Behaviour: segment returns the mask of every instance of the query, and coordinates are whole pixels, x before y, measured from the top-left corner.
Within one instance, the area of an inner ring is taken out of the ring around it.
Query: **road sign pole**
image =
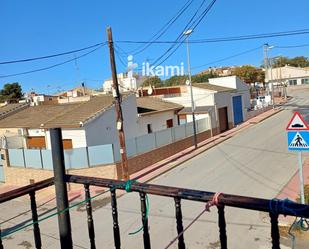
[[[298,153],[298,164],[299,170],[300,186],[300,190],[301,204],[305,204],[304,186],[303,170],[302,163],[302,154],[300,150]]]

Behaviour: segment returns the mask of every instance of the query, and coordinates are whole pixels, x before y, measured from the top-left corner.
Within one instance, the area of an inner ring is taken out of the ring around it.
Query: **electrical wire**
[[[38,72],[47,70],[63,65],[81,58],[93,53],[94,52],[103,47],[106,43],[102,44],[100,45],[102,46],[97,47],[94,49],[88,52],[76,57],[72,59],[67,60],[63,62],[55,64],[50,66],[37,69],[23,72],[11,74],[5,75],[0,75],[0,78],[4,78],[16,76],[28,74]]]
[[[286,49],[291,48],[296,48],[305,47],[309,47],[309,44],[300,44],[302,45],[297,45],[283,46],[274,46],[274,48]]]
[[[133,53],[134,56],[141,53],[141,52],[145,51],[148,47],[152,45],[150,42],[156,41],[164,35],[167,31],[181,16],[190,6],[193,2],[193,0],[190,0],[185,3],[185,4],[166,24],[154,35],[149,39],[149,43],[145,46],[143,44],[140,48],[142,49],[132,51],[129,53]]]
[[[184,34],[183,34],[190,26],[196,16],[205,3],[206,1],[207,0],[203,0],[200,5],[197,9],[196,11],[190,19],[186,25],[182,30],[178,36],[175,41],[179,41],[180,39],[184,37]],[[173,44],[170,48],[163,53],[153,64],[155,64],[162,58],[170,51],[174,48],[176,44]],[[178,45],[171,53],[163,62],[166,61],[172,54],[176,52],[180,45]],[[162,62],[160,63],[157,64],[162,64]],[[182,43],[184,40],[183,38]]]
[[[209,62],[205,64],[193,67],[191,67],[192,70],[203,67],[205,66],[214,64],[220,62],[228,60],[239,56],[253,52],[258,50],[261,49],[262,46],[260,46],[249,50],[247,50],[243,52],[239,53],[220,59],[210,62]]]
[[[114,45],[114,51],[121,64],[123,65],[125,69],[127,69],[127,65],[126,64],[121,57],[121,53],[118,49],[120,48],[115,44],[114,43],[115,47]]]
[[[0,65],[9,64],[25,62],[29,62],[32,61],[45,59],[57,57],[66,55],[74,53],[79,52],[103,45],[105,43],[98,43],[93,45],[79,49],[69,51],[56,54],[49,55],[38,57],[23,59],[16,60],[10,61],[8,61],[0,62]]]
[[[174,44],[153,63],[153,65],[159,65],[163,63],[174,54],[183,42],[184,42],[185,38],[184,32],[189,29],[195,30],[194,29],[196,28],[209,12],[213,6],[215,4],[216,0],[212,0],[212,1],[198,17],[194,20],[200,9],[204,4],[205,2],[205,0],[204,0],[189,21],[182,31],[176,39],[176,41],[180,41],[178,40],[182,39],[181,44],[180,42],[176,48],[175,49],[175,44]],[[165,59],[161,60],[165,55],[169,53],[169,52],[174,48],[174,49]],[[157,62],[160,61],[159,63]]]
[[[255,39],[268,38],[284,36],[301,35],[305,34],[309,34],[309,29],[301,29],[303,30],[284,31],[280,32],[266,33],[249,35],[235,36],[226,37],[210,38],[206,39],[190,40],[190,44],[209,43],[224,42],[235,41],[244,40]],[[148,43],[148,41],[144,41],[124,40],[117,40],[116,43]],[[155,41],[151,43],[162,44],[185,43],[183,42],[185,41],[179,41],[175,40],[177,41]]]

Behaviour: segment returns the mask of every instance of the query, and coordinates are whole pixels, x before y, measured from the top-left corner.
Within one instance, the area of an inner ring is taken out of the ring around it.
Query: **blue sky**
[[[1,0],[0,5],[0,28],[1,32],[0,47],[0,61],[6,61],[40,56],[77,49],[101,42],[106,41],[106,28],[109,24],[113,30],[114,40],[147,40],[156,32],[185,4],[188,0],[164,0],[148,1],[142,0],[124,1],[106,1],[94,0],[90,1],[74,0],[61,1],[57,0],[50,1],[30,0],[26,1],[16,0]],[[309,0],[280,1],[254,0],[218,0],[213,8],[192,35],[190,39],[196,39],[233,36],[304,29],[309,28],[308,14],[309,6]],[[26,75],[4,78],[0,78],[0,87],[7,82],[21,82],[24,91],[34,90],[38,92],[52,93],[58,90],[69,89],[84,81],[87,87],[101,88],[103,80],[110,76],[110,70],[108,54],[108,49],[106,46],[88,56],[59,67],[49,70]],[[232,42],[195,44],[191,44],[191,66],[195,67],[260,46],[264,43],[280,46],[304,44],[309,44],[309,34],[304,35]],[[4,65],[0,65],[0,75],[12,74],[49,66],[76,57],[82,53],[77,53],[66,56],[32,62]],[[175,40],[202,0],[195,0],[186,12],[167,32],[160,40]],[[208,66],[216,66],[249,64],[260,65],[263,59],[262,48],[251,53]],[[157,59],[170,45],[154,44],[133,59],[141,65],[143,61]],[[272,49],[271,55],[295,56],[300,55],[309,56],[309,47],[288,49]],[[182,62],[186,63],[186,48],[182,45],[174,55],[164,62],[164,65],[178,65]],[[123,50],[130,51],[141,45],[118,44]],[[118,73],[124,71],[124,67],[116,57]],[[192,72],[194,73],[204,68],[202,67]],[[124,54],[122,59],[126,61]]]

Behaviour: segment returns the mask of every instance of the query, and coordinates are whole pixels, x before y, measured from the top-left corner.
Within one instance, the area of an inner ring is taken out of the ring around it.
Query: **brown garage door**
[[[224,131],[228,130],[228,120],[227,111],[227,107],[222,107],[224,108],[219,108],[218,110],[219,118],[219,122],[220,132],[224,132]]]
[[[36,137],[28,137],[27,140],[27,144],[29,149],[39,149],[46,148],[46,146],[45,137],[43,136],[40,136]]]

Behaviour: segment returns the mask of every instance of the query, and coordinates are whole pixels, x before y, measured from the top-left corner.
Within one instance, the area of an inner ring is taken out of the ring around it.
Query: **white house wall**
[[[45,130],[43,129],[28,129],[28,135],[32,137],[41,136],[45,136]]]
[[[240,96],[242,97],[242,101],[243,113],[244,120],[246,120],[247,110],[251,108],[250,101],[250,97],[249,86],[239,78],[236,76],[232,76],[228,77],[224,77],[209,79],[209,83],[215,85],[232,88],[235,89],[235,92],[228,93],[231,95],[229,96],[225,95],[227,99],[228,98],[232,100],[233,95],[234,96]],[[232,101],[229,108],[230,115],[229,113],[229,122],[234,122],[233,113],[233,108]],[[215,101],[221,101],[221,97],[218,97],[218,100]],[[224,93],[217,93],[216,95],[218,96]],[[226,102],[221,102],[226,104],[230,101]]]
[[[221,92],[215,94],[215,104],[218,111],[219,108],[226,107],[227,107],[228,117],[228,122],[230,123],[234,123],[233,113],[232,100],[231,93],[229,92]],[[216,113],[217,117],[217,127],[219,127],[218,113]]]
[[[116,109],[112,108],[103,113],[101,116],[90,122],[85,125],[86,135],[87,145],[90,146],[114,143],[116,138],[117,138],[116,123],[116,117],[115,110]]]
[[[167,128],[166,121],[170,119],[173,119],[173,126],[177,126],[178,124],[178,119],[177,115],[174,114],[174,111],[168,111],[166,112],[162,112],[155,114],[143,116],[138,117],[138,124],[139,136],[143,135],[148,133],[147,126],[149,124],[151,124],[152,130],[152,132],[154,132],[165,129]]]
[[[86,139],[86,135],[85,130],[82,126],[81,128],[75,129],[62,129],[62,138],[65,139],[71,139],[73,148],[87,147]],[[50,137],[50,133],[47,129],[45,137],[47,149],[50,149],[51,147]]]
[[[294,67],[288,66],[283,66],[285,67],[273,68],[271,70],[267,70],[265,80],[267,82],[271,80],[272,81],[295,79],[300,79],[300,80],[297,81],[297,84],[301,84],[301,77],[302,78],[309,78],[309,70],[307,69]]]
[[[115,108],[112,106],[109,110],[105,111],[102,115],[95,119],[85,124],[86,135],[87,145],[90,146],[106,144],[110,144],[118,142],[118,132],[116,129],[116,115]],[[130,138],[138,136],[137,121],[137,115],[136,100],[134,95],[130,95],[123,101],[122,106],[123,115],[124,121],[124,129],[126,138]]]
[[[228,76],[228,77],[210,78],[209,80],[209,84],[214,85],[225,87],[236,89],[237,89],[238,85],[237,78],[236,76]]]

